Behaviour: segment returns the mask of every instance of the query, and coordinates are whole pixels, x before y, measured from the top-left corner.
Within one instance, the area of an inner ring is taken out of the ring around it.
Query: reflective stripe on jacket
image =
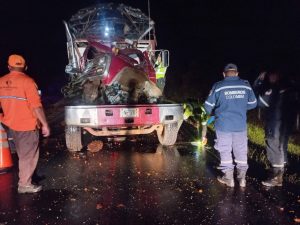
[[[165,74],[166,74],[167,67],[165,67],[161,64],[159,64],[156,68],[156,79],[158,79],[165,78]]]
[[[257,103],[255,95],[248,81],[240,79],[239,77],[226,77],[221,81],[215,83],[206,101],[204,106],[206,111],[210,114],[214,111],[215,117],[215,128],[220,131],[227,132],[239,132],[247,130],[246,115],[247,111],[256,107]]]
[[[37,87],[33,79],[25,74],[20,72],[13,71],[8,74],[0,78],[0,101],[4,116],[3,117],[2,122],[7,126],[12,129],[16,131],[27,131],[34,130],[37,124],[37,120],[36,116],[33,111],[34,108],[37,108],[42,106],[40,98]]]
[[[280,87],[280,85],[274,85],[266,84],[259,80],[256,80],[253,86],[258,96],[258,106],[265,109],[265,122],[266,120],[265,126],[267,130],[273,131],[277,129],[283,130],[286,129],[292,129],[296,120],[297,112],[297,107],[299,104],[297,97],[297,93],[295,89],[290,86],[284,87]]]

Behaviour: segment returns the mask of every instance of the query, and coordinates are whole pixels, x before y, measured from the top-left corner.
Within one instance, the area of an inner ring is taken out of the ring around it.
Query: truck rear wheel
[[[158,139],[160,143],[161,144],[165,146],[170,146],[175,144],[177,139],[178,129],[178,124],[179,123],[175,122],[176,123],[164,124],[164,127],[162,133],[158,132],[157,131]]]
[[[81,150],[83,146],[82,147],[81,129],[80,127],[74,126],[66,126],[65,133],[66,145],[68,149],[68,150],[73,152],[75,151],[79,151]]]

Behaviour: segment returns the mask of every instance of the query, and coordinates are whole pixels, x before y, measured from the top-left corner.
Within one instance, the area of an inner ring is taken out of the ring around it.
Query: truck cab
[[[178,131],[183,120],[183,109],[181,104],[171,104],[163,100],[163,94],[156,84],[155,64],[158,54],[162,59],[163,65],[167,68],[169,64],[169,50],[156,50],[156,39],[154,31],[154,22],[139,10],[122,4],[105,3],[79,10],[68,22],[64,22],[67,39],[67,50],[69,62],[64,71],[69,75],[69,83],[61,90],[70,103],[65,107],[66,139],[68,149],[72,151],[79,151],[82,147],[81,134],[86,131],[92,135],[105,137],[114,136],[122,136],[146,134],[156,131],[160,143],[164,145],[173,145],[176,141]]]

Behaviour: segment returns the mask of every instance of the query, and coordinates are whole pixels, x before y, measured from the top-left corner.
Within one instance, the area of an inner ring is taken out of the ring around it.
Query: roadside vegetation
[[[249,152],[249,157],[253,160],[264,165],[268,168],[269,166],[265,149],[265,138],[264,130],[262,125],[257,123],[257,122],[250,121],[249,123],[248,121],[248,129],[249,147],[250,145]],[[299,130],[298,132],[293,134],[290,138],[288,146],[288,153],[290,158],[294,159],[298,162],[300,159],[300,151],[299,134]]]
[[[254,111],[250,113],[248,123],[248,137],[250,142],[257,146],[261,148],[265,148],[265,135],[263,125],[264,127],[263,122],[257,119],[257,111]],[[294,157],[300,158],[300,132],[294,130],[290,138],[288,146],[288,151],[291,156]]]
[[[248,118],[248,129],[249,151],[249,156],[251,159],[268,167],[268,162],[265,148],[266,146],[265,141],[265,137],[264,126],[263,121],[258,119],[257,116],[257,110],[254,110],[249,113]],[[296,161],[300,161],[300,131],[296,131],[295,128],[289,140],[288,148],[288,152],[291,158],[295,159]],[[209,128],[210,132],[214,130],[213,125],[210,125]]]
[[[250,141],[255,144],[261,147],[265,147],[264,130],[262,126],[256,123],[250,122],[248,124],[248,136]],[[289,153],[292,155],[300,157],[300,148],[299,137],[296,136],[299,135],[300,135],[298,131],[298,135],[296,132],[294,135],[292,135],[289,141],[288,148]]]

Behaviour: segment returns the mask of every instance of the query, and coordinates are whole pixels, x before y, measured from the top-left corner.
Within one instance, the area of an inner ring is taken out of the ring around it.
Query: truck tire
[[[82,147],[81,129],[80,127],[74,126],[66,126],[65,133],[66,145],[68,150],[72,152],[79,151],[81,150],[83,146]]]
[[[162,133],[157,132],[158,138],[159,141],[161,145],[166,146],[170,146],[175,144],[177,139],[178,129],[178,123],[176,122],[174,123],[164,124],[164,127]]]

